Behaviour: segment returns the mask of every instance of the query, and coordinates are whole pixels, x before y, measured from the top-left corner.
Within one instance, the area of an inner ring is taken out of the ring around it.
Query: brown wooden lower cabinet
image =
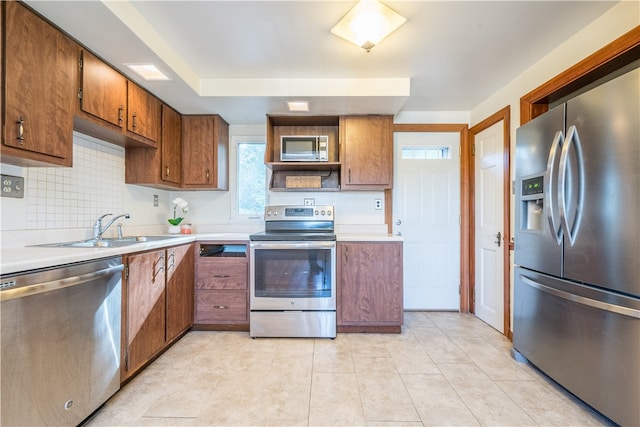
[[[207,330],[237,330],[248,331],[249,325],[248,296],[248,246],[246,242],[202,242],[197,244],[196,268],[195,313],[194,329]]]
[[[337,332],[381,332],[400,333],[403,322],[403,297],[402,242],[337,242]]]
[[[126,380],[138,371],[175,340],[193,324],[193,244],[179,246],[126,255],[123,260],[125,265],[123,297],[122,346],[121,380]]]

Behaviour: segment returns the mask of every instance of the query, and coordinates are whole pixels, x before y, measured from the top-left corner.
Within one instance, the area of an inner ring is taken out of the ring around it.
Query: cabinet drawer
[[[247,290],[247,262],[222,263],[216,262],[199,262],[197,269],[197,289],[230,290]]]
[[[205,291],[198,291],[196,295],[196,323],[212,323],[230,321],[247,321],[247,303],[246,292]]]

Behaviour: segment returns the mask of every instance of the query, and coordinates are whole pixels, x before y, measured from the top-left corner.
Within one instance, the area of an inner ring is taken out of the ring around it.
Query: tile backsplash
[[[118,213],[123,210],[124,176],[124,148],[117,146],[80,134],[74,133],[73,168],[44,167],[26,168],[26,194],[27,214],[26,229],[90,228],[97,217],[105,213]]]

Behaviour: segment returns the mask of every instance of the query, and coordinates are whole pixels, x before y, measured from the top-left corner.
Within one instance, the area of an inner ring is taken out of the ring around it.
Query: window
[[[450,151],[450,147],[435,147],[413,146],[407,146],[402,148],[401,154],[403,159],[451,159]]]
[[[257,139],[244,137],[236,141],[237,164],[236,175],[237,188],[236,193],[236,217],[252,218],[256,216],[262,218],[266,201],[266,168],[264,163],[265,143]]]

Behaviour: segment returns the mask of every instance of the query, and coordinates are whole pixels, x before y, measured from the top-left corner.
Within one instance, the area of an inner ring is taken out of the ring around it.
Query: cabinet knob
[[[398,231],[394,233],[396,236],[402,236],[402,233]]]
[[[397,225],[401,225],[402,223],[403,222],[399,219],[397,219],[395,223]]]

